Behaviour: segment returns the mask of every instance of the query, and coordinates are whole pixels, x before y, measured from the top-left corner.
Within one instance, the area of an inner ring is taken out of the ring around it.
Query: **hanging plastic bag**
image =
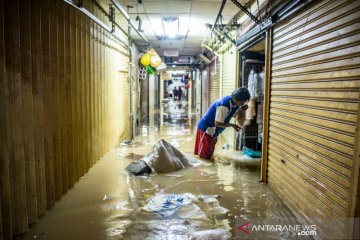
[[[153,55],[155,56],[151,56],[150,65],[155,68],[156,68],[161,65],[162,62],[160,56],[158,55]]]
[[[147,52],[152,56],[155,56],[159,54],[154,50],[156,49],[153,48],[149,48],[151,49]]]
[[[165,72],[167,68],[167,65],[163,62],[157,67],[156,68],[157,72]],[[171,75],[169,74],[167,74],[166,77],[161,78],[164,80],[168,80],[171,79]],[[164,75],[165,77],[165,74]]]
[[[151,55],[149,53],[145,53],[145,55],[144,53],[140,59],[140,63],[143,67],[147,68],[145,67],[149,66],[151,58]]]
[[[145,68],[147,72],[147,73],[151,74],[155,74],[156,73],[156,69],[149,65],[150,66],[148,66]]]

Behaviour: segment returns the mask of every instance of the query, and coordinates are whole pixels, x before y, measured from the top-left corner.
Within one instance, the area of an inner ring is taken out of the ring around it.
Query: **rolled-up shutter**
[[[216,59],[215,61],[211,63],[209,69],[210,69],[209,80],[209,106],[215,101],[220,98],[220,63],[219,59]]]
[[[221,55],[222,59],[221,64],[222,68],[221,75],[222,73],[221,80],[222,80],[221,85],[222,85],[221,90],[221,97],[231,95],[231,93],[235,90],[236,86],[236,51],[235,46],[227,50]],[[226,128],[222,134],[221,134],[224,143],[228,143],[232,149],[234,144],[235,136],[234,137],[235,132],[234,129],[230,128]],[[231,122],[235,122],[233,119]]]
[[[360,80],[360,1],[332,0],[334,1],[320,1],[274,28],[272,53],[270,103],[269,137],[268,152],[268,183],[284,200],[287,204],[304,223],[316,225],[317,238],[326,239],[343,239],[346,231],[346,218],[349,217],[351,183],[356,126],[358,119],[358,108]]]

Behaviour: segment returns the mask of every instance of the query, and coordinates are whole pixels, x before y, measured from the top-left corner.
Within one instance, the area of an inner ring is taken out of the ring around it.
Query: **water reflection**
[[[295,231],[249,231],[248,234],[238,228],[247,223],[251,226],[255,224],[282,225],[299,224],[290,211],[266,184],[258,182],[260,163],[259,159],[243,160],[238,152],[233,152],[229,150],[216,149],[215,163],[205,162],[199,167],[185,169],[171,173],[139,177],[130,177],[122,172],[126,166],[133,161],[148,153],[153,145],[160,139],[164,139],[178,148],[185,153],[192,154],[194,141],[194,120],[185,101],[174,103],[170,101],[163,105],[163,111],[159,111],[164,125],[158,124],[142,127],[140,135],[130,144],[119,145],[108,153],[76,184],[74,188],[59,201],[54,208],[26,233],[19,239],[34,239],[34,237],[48,239],[191,239],[198,234],[205,234],[209,230],[213,230],[214,239],[223,239],[228,231],[234,239],[305,239],[297,236]],[[149,199],[160,193],[165,194],[180,194],[189,193],[197,197],[199,201],[185,208],[178,214],[165,218],[150,213],[143,210]],[[206,202],[199,196],[213,196],[218,201],[210,201]]]
[[[169,126],[173,127],[177,126],[181,126],[184,128],[190,128],[192,124],[192,115],[190,110],[189,112],[189,108],[187,100],[176,101],[171,99],[168,99],[164,101],[163,101],[161,109],[160,107],[161,126]]]

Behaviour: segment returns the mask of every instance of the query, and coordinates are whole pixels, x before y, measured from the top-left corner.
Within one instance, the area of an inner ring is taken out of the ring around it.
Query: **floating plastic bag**
[[[135,175],[146,175],[151,174],[152,171],[151,170],[146,164],[144,161],[135,161],[131,163],[126,167],[126,171],[127,171]]]
[[[209,210],[213,213],[217,215],[221,215],[225,214],[229,212],[229,210],[219,205],[219,202],[217,198],[221,197],[220,196],[212,195],[207,196],[205,195],[201,195],[197,197],[207,205],[207,210]]]
[[[260,158],[261,156],[261,152],[259,151],[255,151],[245,146],[243,148],[243,153],[248,156],[252,158]]]
[[[154,146],[151,152],[142,158],[137,161],[131,163],[126,169],[129,172],[136,175],[140,175],[143,173],[149,173],[148,168],[151,170],[150,173],[166,173],[171,172],[185,168],[190,167],[201,165],[201,161],[189,156],[182,153],[176,148],[166,141],[162,139],[156,144]],[[142,165],[140,166],[132,166],[134,165]],[[146,166],[143,164],[145,162]]]
[[[206,215],[196,204],[192,203],[191,204],[185,205],[179,208],[177,212],[176,213],[177,216],[183,219],[188,219],[203,220],[207,219]]]
[[[185,205],[191,204],[192,202],[196,202],[197,200],[195,196],[189,193],[181,194],[164,194],[160,193],[148,200],[148,202],[143,208],[145,211],[157,213],[163,217],[168,217],[172,215],[181,207]]]
[[[210,230],[198,231],[192,234],[191,239],[196,240],[223,240],[230,239],[231,235],[227,230],[221,229],[212,229]]]

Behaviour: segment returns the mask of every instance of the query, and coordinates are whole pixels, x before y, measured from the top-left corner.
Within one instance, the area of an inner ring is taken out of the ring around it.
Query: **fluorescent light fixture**
[[[179,31],[178,35],[182,36],[186,36],[189,30],[189,18],[188,16],[184,17],[186,16],[180,16],[179,19]]]
[[[156,36],[162,36],[164,33],[162,25],[162,19],[160,18],[153,17],[149,19],[151,20],[150,21],[154,32],[155,32]],[[146,27],[145,28],[146,30]]]
[[[179,19],[177,18],[164,18],[163,17],[162,22],[164,33],[164,35],[168,36],[170,38],[174,38],[178,35],[179,31]]]
[[[170,71],[166,71],[166,73],[171,74],[185,74],[185,70],[174,70],[172,71],[171,69]]]

